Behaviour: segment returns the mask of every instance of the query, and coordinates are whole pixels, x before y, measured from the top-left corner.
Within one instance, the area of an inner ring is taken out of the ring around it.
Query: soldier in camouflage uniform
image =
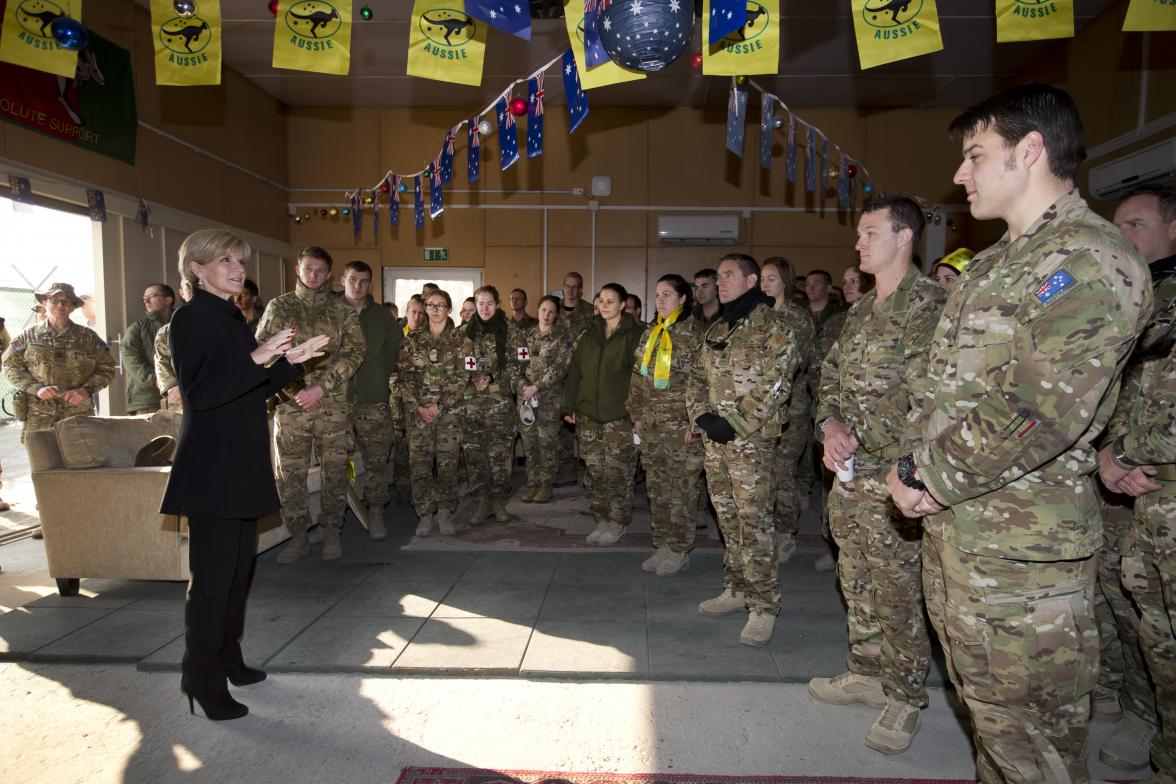
[[[45,321],[26,330],[14,338],[2,358],[4,377],[26,396],[28,411],[21,434],[21,444],[29,431],[52,427],[56,422],[71,416],[94,414],[94,396],[110,383],[116,368],[109,348],[95,332],[70,320],[70,313],[83,303],[69,283],[53,283],[45,290],[34,295],[46,310]]]
[[[160,401],[154,364],[154,344],[158,332],[169,323],[175,306],[175,292],[170,286],[160,283],[148,286],[144,292],[143,302],[147,310],[146,315],[128,326],[123,336],[120,349],[126,387],[127,415],[149,414],[160,409]]]
[[[795,278],[791,264],[782,257],[772,257],[763,261],[761,287],[766,295],[774,299],[774,309],[788,321],[798,343],[800,358],[788,404],[788,421],[782,434],[775,454],[774,477],[776,492],[774,515],[779,563],[786,563],[796,552],[796,536],[799,530],[800,500],[797,478],[800,459],[812,437],[811,400],[808,393],[806,380],[808,369],[815,351],[815,329],[810,311],[794,300]]]
[[[430,294],[426,300],[427,324],[410,332],[403,341],[397,372],[396,384],[404,406],[405,425],[408,435],[413,504],[420,521],[416,530],[417,536],[428,536],[436,525],[441,535],[452,535],[455,531],[452,519],[459,502],[458,468],[464,419],[465,390],[476,367],[467,369],[465,360],[473,355],[473,346],[462,330],[454,327],[448,316],[452,306],[449,293],[439,290]]]
[[[407,416],[403,404],[395,387],[395,379],[389,381],[390,387],[390,405],[393,410],[394,421],[399,422],[398,437],[394,439],[393,458],[393,479],[398,497],[411,500],[411,474],[408,455]],[[406,338],[412,330],[424,327],[426,323],[425,306],[419,295],[413,295],[406,304],[405,315],[401,321],[402,335]]]
[[[1148,648],[1163,651],[1171,632],[1162,610],[1155,614],[1161,595],[1148,592],[1158,586],[1140,579],[1127,590],[1123,567],[1130,563],[1136,576],[1156,576],[1155,570],[1146,575],[1146,558],[1154,561],[1160,573],[1173,573],[1155,553],[1167,551],[1166,532],[1150,529],[1160,492],[1136,499],[1134,513],[1130,496],[1115,493],[1110,483],[1103,483],[1108,489],[1103,501],[1103,541],[1099,563],[1099,587],[1105,600],[1099,620],[1103,648],[1102,667],[1095,706],[1121,707],[1122,715],[1113,733],[1098,751],[1101,762],[1122,770],[1147,767],[1160,720],[1157,715],[1156,695],[1141,646],[1139,609],[1150,610]],[[1157,312],[1125,371],[1123,389],[1103,443],[1107,444],[1124,433],[1148,433],[1148,427],[1133,411],[1140,406],[1152,429],[1172,428],[1172,421],[1148,416],[1150,407],[1171,406],[1171,383],[1164,398],[1162,372],[1155,367],[1164,360],[1163,334],[1169,328],[1176,297],[1176,188],[1146,185],[1125,197],[1116,210],[1115,223],[1149,263]],[[1154,671],[1169,737],[1156,742],[1161,750],[1154,758],[1161,772],[1175,774],[1172,725],[1176,718],[1176,705],[1166,681],[1171,679],[1171,662]],[[1104,476],[1112,469],[1106,463],[1114,454],[1103,448],[1100,458]],[[1141,392],[1144,373],[1148,373],[1154,392]],[[1158,480],[1159,487],[1171,489],[1176,476],[1170,476],[1168,481]],[[1136,491],[1143,489],[1131,481],[1126,489]],[[1137,604],[1131,601],[1131,592],[1138,589]],[[1139,528],[1132,532],[1133,515]],[[1171,465],[1160,469],[1171,475]],[[1119,551],[1130,557],[1121,561]],[[1169,508],[1168,521],[1174,519]]]
[[[550,503],[557,471],[558,435],[562,428],[560,413],[565,378],[572,351],[572,340],[564,324],[558,319],[559,303],[555,297],[545,296],[539,302],[537,324],[513,332],[511,345],[517,366],[515,373],[515,393],[521,407],[533,400],[539,404],[533,407],[534,419],[531,425],[522,424],[520,428],[526,461],[528,489],[522,500],[526,503]]]
[[[462,446],[471,485],[471,495],[477,500],[470,523],[479,526],[492,513],[497,521],[504,523],[515,519],[504,507],[510,495],[514,445],[518,415],[514,397],[515,356],[508,356],[510,345],[510,323],[500,306],[499,292],[492,286],[482,286],[475,293],[476,313],[462,330],[471,343],[474,368],[466,391],[465,416]]]
[[[930,663],[930,641],[924,621],[920,562],[921,534],[918,521],[905,519],[893,505],[884,480],[893,462],[909,450],[903,434],[911,410],[922,410],[926,357],[948,292],[923,274],[911,261],[924,227],[923,209],[908,197],[875,198],[861,212],[856,246],[863,271],[875,275],[876,286],[851,308],[840,336],[823,363],[821,393],[816,419],[824,445],[824,464],[831,470],[844,469],[846,460],[853,460],[853,479],[835,482],[828,502],[831,533],[840,549],[837,573],[848,610],[848,672],[833,678],[813,678],[808,690],[815,699],[836,704],[859,702],[885,709],[866,734],[866,745],[884,753],[905,752],[919,726],[920,710],[928,705],[925,683]]]
[[[170,343],[170,321],[162,326],[156,334],[154,342],[154,361],[156,382],[164,403],[164,407],[169,410],[182,411],[182,402],[177,377],[173,366]],[[181,281],[178,292],[181,299],[186,303],[192,299],[193,293],[191,284],[186,278]]]
[[[687,568],[697,529],[697,501],[703,458],[703,447],[699,434],[695,433],[687,414],[686,395],[690,372],[699,351],[704,329],[692,316],[691,288],[683,277],[672,274],[660,277],[655,289],[656,322],[647,328],[637,344],[627,406],[636,434],[640,437],[650,506],[655,553],[641,565],[644,570],[666,577]]]
[[[742,644],[760,646],[768,644],[780,606],[778,559],[771,509],[775,499],[774,476],[775,447],[787,414],[787,402],[802,350],[786,319],[772,308],[772,300],[758,288],[760,268],[753,258],[733,253],[720,261],[718,276],[719,297],[724,306],[723,317],[708,329],[698,358],[693,367],[686,397],[689,419],[706,434],[704,463],[710,495],[725,542],[724,589],[720,595],[698,606],[703,615],[721,616],[747,608],[750,615],[739,639]]]
[[[558,319],[571,338],[574,347],[576,343],[592,323],[594,316],[592,304],[582,298],[584,282],[581,274],[573,271],[565,275],[562,285],[563,298]],[[561,424],[559,441],[558,474],[579,474],[577,459],[577,448],[575,435],[569,427]]]
[[[278,563],[291,563],[309,553],[308,531],[311,525],[307,480],[313,450],[318,456],[321,480],[319,525],[323,531],[322,560],[334,560],[342,557],[341,534],[346,506],[347,458],[353,444],[347,390],[348,383],[365,358],[366,348],[359,318],[352,307],[331,292],[329,279],[332,262],[329,252],[317,246],[308,246],[298,257],[296,290],[269,301],[255,333],[260,344],[283,329],[295,328],[299,335],[326,335],[330,339],[321,357],[305,364],[303,377],[282,390],[274,418],[274,437],[277,449],[277,479],[283,518],[292,538],[278,556]]]
[[[1081,119],[1069,95],[1048,85],[1029,84],[1001,93],[959,115],[951,127],[963,140],[964,160],[954,178],[967,191],[971,214],[978,219],[1002,218],[1010,227],[1004,238],[972,259],[949,298],[930,346],[925,404],[918,421],[918,448],[901,458],[886,479],[896,504],[907,516],[924,516],[924,596],[930,618],[943,644],[956,691],[971,712],[980,781],[1087,781],[1087,726],[1098,661],[1098,632],[1093,612],[1097,551],[1101,524],[1093,480],[1095,440],[1112,415],[1121,370],[1153,307],[1145,262],[1112,225],[1090,211],[1073,186],[1083,155]]]

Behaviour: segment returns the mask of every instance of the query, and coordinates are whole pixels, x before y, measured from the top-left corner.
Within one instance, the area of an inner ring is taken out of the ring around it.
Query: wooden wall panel
[[[487,247],[486,252],[486,261],[483,279],[487,284],[493,285],[498,289],[504,310],[509,308],[508,300],[511,289],[519,287],[528,293],[528,313],[535,315],[538,300],[542,294],[542,249],[537,247]]]

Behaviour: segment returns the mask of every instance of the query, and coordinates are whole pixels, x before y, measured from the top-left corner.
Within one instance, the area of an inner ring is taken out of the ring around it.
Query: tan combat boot
[[[309,555],[310,549],[306,534],[304,533],[299,533],[292,536],[285,546],[279,553],[276,560],[280,564],[290,564],[295,562],[300,559]]]
[[[734,591],[730,589],[725,589],[722,593],[716,597],[702,602],[698,605],[698,609],[701,614],[712,617],[721,617],[746,608],[746,601],[743,593]]]
[[[643,571],[650,572],[656,572],[659,566],[662,562],[671,552],[667,546],[661,546],[651,556],[642,563],[641,567]]]
[[[420,516],[418,525],[415,531],[415,536],[422,537],[428,536],[433,531],[434,525],[433,513],[427,513],[421,516]]]
[[[1130,711],[1126,711],[1117,723],[1114,731],[1100,749],[1098,755],[1101,762],[1118,770],[1134,770],[1148,767],[1150,762],[1150,745],[1157,732],[1157,728]]]
[[[508,512],[503,502],[495,499],[491,504],[494,516],[497,522],[502,523],[507,523],[518,519]]]
[[[655,573],[659,576],[671,576],[685,570],[689,567],[689,556],[687,552],[677,553],[669,549],[666,556],[656,568]]]
[[[446,509],[439,509],[436,515],[436,523],[440,534],[446,536],[451,536],[456,533],[456,529],[452,521],[450,511]]]
[[[368,529],[369,535],[372,540],[383,540],[389,535],[383,517],[383,510],[375,507],[370,507],[368,513]]]
[[[615,544],[620,540],[625,531],[625,526],[617,523],[608,522],[603,525],[603,529],[598,535],[596,539],[595,544],[599,546],[606,546]]]
[[[324,528],[318,525],[314,525],[307,531],[307,542],[311,545],[321,544],[324,539]]]
[[[846,672],[832,678],[815,677],[809,681],[808,690],[813,698],[826,703],[842,705],[860,703],[876,708],[886,707],[886,699],[879,679],[850,672]]]
[[[341,532],[338,528],[325,528],[324,533],[324,539],[320,558],[324,561],[331,561],[340,559],[342,557]]]
[[[475,509],[469,519],[469,525],[482,525],[485,519],[491,515],[489,500],[484,496],[479,499]]]
[[[553,497],[551,485],[545,485],[537,489],[532,501],[533,503],[542,504],[549,503]]]
[[[1122,716],[1123,712],[1117,691],[1101,685],[1096,685],[1092,693],[1092,708],[1091,719],[1114,722]]]
[[[589,544],[598,544],[600,536],[606,531],[609,524],[607,521],[598,521],[593,531],[588,534],[585,541]]]
[[[538,491],[537,488],[529,487],[523,497],[520,499],[522,503],[532,503]]]
[[[916,706],[895,699],[887,699],[885,708],[866,734],[865,745],[870,748],[886,754],[898,754],[907,750],[920,726],[920,709]]]
[[[755,647],[763,647],[770,641],[774,628],[775,616],[764,611],[756,610],[749,613],[749,617],[741,633],[739,640],[740,644]]]

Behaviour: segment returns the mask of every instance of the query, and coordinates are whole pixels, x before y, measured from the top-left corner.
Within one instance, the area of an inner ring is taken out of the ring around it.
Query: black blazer
[[[171,321],[170,340],[173,362],[184,406],[182,424],[174,462],[160,510],[164,514],[204,518],[258,518],[280,508],[271,462],[266,398],[300,375],[302,368],[281,358],[267,369],[254,363],[250,355],[258,345],[235,304],[198,289],[189,304],[177,310]]]

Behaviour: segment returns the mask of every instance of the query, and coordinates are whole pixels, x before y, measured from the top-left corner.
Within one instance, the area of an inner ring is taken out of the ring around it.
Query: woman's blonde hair
[[[202,266],[210,261],[229,255],[234,250],[239,251],[246,260],[252,256],[252,249],[248,242],[227,229],[206,229],[194,232],[183,241],[178,251],[178,266],[181,277],[188,281],[194,289],[198,287],[198,279],[189,267],[189,262],[195,262]]]

